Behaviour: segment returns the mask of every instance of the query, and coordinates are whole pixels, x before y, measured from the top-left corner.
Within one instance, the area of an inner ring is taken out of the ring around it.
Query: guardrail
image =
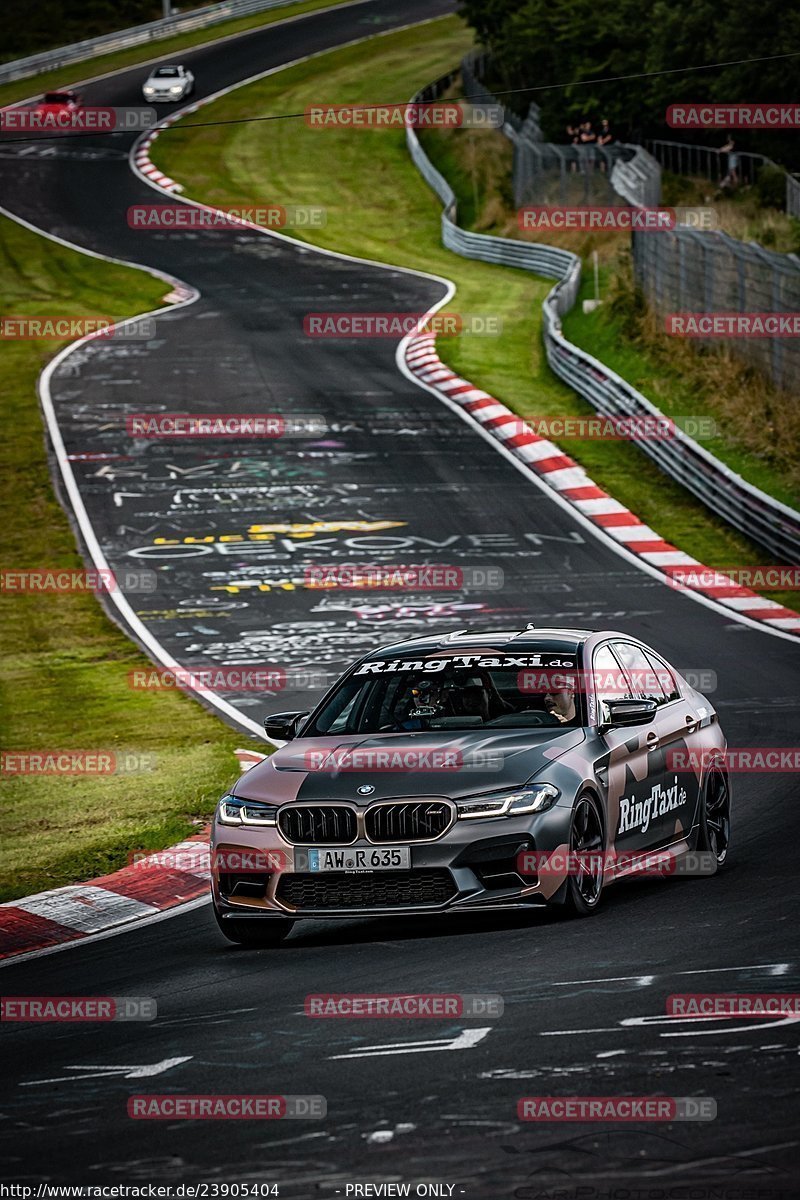
[[[0,83],[21,79],[100,55],[159,40],[179,33],[188,32],[238,17],[287,5],[294,0],[225,0],[225,2],[158,20],[6,63],[0,65]]]
[[[414,129],[406,129],[407,147],[421,174],[444,203],[441,219],[443,245],[461,256],[524,269],[559,280],[543,302],[543,335],[547,360],[554,372],[604,416],[663,417],[659,409],[615,372],[564,337],[560,318],[574,306],[580,285],[582,263],[576,255],[557,247],[465,231],[456,224],[457,204],[453,189],[424,152]],[[785,563],[800,562],[800,514],[747,482],[677,427],[672,438],[636,440],[636,444],[668,475],[678,481],[715,513]],[[416,93],[411,103],[434,101],[454,82],[457,72],[453,71]]]
[[[570,252],[538,243],[520,242],[498,236],[479,234],[464,230],[456,224],[456,197],[448,182],[432,164],[423,150],[412,128],[407,129],[407,145],[414,161],[426,181],[439,196],[445,206],[441,216],[442,240],[445,247],[460,255],[502,265],[519,266],[545,276],[561,279],[568,270],[577,269],[578,285],[580,280],[580,259]],[[452,84],[459,72],[453,71],[423,89],[413,98],[412,103],[422,103],[434,101]]]
[[[611,181],[615,191],[632,205],[649,208],[657,208],[661,202],[661,167],[657,160],[641,146],[635,146],[632,158],[625,160],[617,160],[611,174]]]
[[[786,210],[789,215],[800,219],[800,179],[792,175],[787,174],[786,183]]]

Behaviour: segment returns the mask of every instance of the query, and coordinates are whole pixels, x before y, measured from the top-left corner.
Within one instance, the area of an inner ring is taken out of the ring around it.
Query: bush
[[[766,165],[760,169],[756,181],[755,188],[760,204],[764,207],[769,207],[784,210],[786,198],[786,173],[779,167],[775,165]]]

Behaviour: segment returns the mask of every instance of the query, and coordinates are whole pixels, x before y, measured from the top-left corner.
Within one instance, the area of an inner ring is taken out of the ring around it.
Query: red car
[[[66,89],[62,91],[46,91],[33,110],[36,115],[36,124],[44,128],[49,128],[53,126],[68,125],[68,121],[73,113],[77,113],[80,106],[80,97],[77,92]]]
[[[80,97],[77,92],[70,90],[47,92],[36,106],[35,112],[42,115],[58,117],[64,114],[76,112],[80,105]]]

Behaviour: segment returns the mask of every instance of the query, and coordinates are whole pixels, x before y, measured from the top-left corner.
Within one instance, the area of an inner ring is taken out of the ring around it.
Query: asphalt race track
[[[760,1197],[799,1195],[798,1020],[665,1021],[665,999],[678,991],[792,992],[797,990],[797,781],[790,774],[742,775],[734,778],[734,846],[730,864],[717,878],[620,885],[591,921],[563,923],[544,913],[435,921],[331,922],[302,928],[278,951],[237,950],[222,941],[206,905],[112,937],[3,968],[3,994],[153,995],[160,1009],[155,1022],[3,1027],[5,1176],[21,1183],[277,1182],[284,1197],[344,1196],[347,1183],[412,1180],[455,1185],[452,1196],[532,1198],[594,1185],[596,1195],[682,1196],[680,1188],[747,1187]],[[650,642],[682,669],[715,672],[714,700],[732,746],[790,746],[800,716],[800,666],[796,641],[746,626],[669,588],[629,562],[556,503],[443,404],[400,374],[390,340],[312,341],[301,323],[309,310],[421,311],[443,297],[443,283],[333,257],[261,234],[138,234],[125,223],[128,206],[159,199],[129,171],[127,134],[101,141],[82,136],[47,157],[4,147],[0,160],[0,204],[34,225],[91,250],[161,269],[200,291],[199,301],[157,318],[157,337],[122,347],[110,341],[66,357],[51,381],[58,420],[93,528],[114,572],[144,565],[158,571],[157,591],[129,597],[145,628],[183,665],[276,665],[289,680],[273,697],[233,693],[227,697],[244,719],[255,722],[270,708],[310,706],[302,673],[338,672],[363,648],[418,631],[525,623],[623,628]],[[300,56],[449,10],[447,2],[370,0],[185,54],[202,95]],[[520,1096],[580,1093],[714,1097],[717,1120],[652,1126],[528,1125],[515,1118]],[[400,597],[284,588],[312,565],[364,561],[502,568],[505,587]],[[126,1098],[143,1092],[300,1094],[327,1097],[327,1119],[290,1122],[138,1122],[127,1117]],[[324,1021],[303,1015],[308,992],[502,993],[504,1016],[486,1021]],[[220,445],[134,440],[125,433],[126,414],[158,410],[318,416],[326,426],[322,435]],[[89,104],[138,104],[141,66],[84,88]],[[272,526],[274,538],[252,539],[253,526]]]

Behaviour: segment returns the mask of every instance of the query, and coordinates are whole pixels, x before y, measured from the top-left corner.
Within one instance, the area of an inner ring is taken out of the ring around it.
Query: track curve
[[[798,1140],[782,1098],[798,1069],[797,1024],[667,1028],[649,1023],[675,990],[796,990],[796,939],[780,909],[797,901],[793,779],[749,775],[737,789],[734,865],[716,879],[618,888],[593,922],[564,926],[545,918],[340,924],[300,932],[279,952],[237,952],[221,945],[206,909],[4,970],[5,992],[156,995],[161,1017],[150,1025],[5,1028],[9,1174],[24,1181],[274,1181],[284,1196],[334,1195],[347,1181],[435,1179],[460,1186],[468,1197],[535,1196],[549,1186],[574,1187],[587,1178],[639,1186],[740,1179],[792,1192]],[[272,663],[297,671],[338,670],[360,649],[399,632],[486,622],[624,626],[686,669],[713,669],[719,680],[714,697],[732,745],[789,745],[797,734],[800,669],[790,644],[723,618],[626,563],[437,400],[398,373],[391,342],[311,343],[302,334],[302,315],[321,307],[420,311],[443,297],[445,283],[342,259],[276,238],[144,239],[125,224],[128,206],[154,197],[119,158],[71,158],[66,150],[58,158],[0,158],[0,197],[5,208],[48,232],[99,253],[155,267],[199,290],[199,300],[160,317],[157,339],[123,355],[109,345],[65,357],[50,379],[54,410],[91,525],[111,568],[158,564],[158,605],[134,603],[143,626],[182,665]],[[422,1029],[410,1022],[327,1023],[302,1016],[306,992],[501,991],[506,1015],[471,1050],[340,1058],[374,1044],[457,1035],[459,1028]],[[408,3],[400,15],[387,0],[370,0],[185,54],[206,92],[369,32],[374,17],[386,28],[449,11],[449,3]],[[505,589],[430,597],[423,606],[367,603],[281,588],[288,572],[364,558],[502,566]],[[121,441],[125,413],[147,407],[166,387],[168,411],[320,413],[331,431],[323,439],[237,449],[237,456]],[[590,1137],[519,1125],[515,1113],[519,1095],[566,1092],[717,1096],[716,1122]],[[328,1121],[266,1127],[140,1124],[126,1118],[125,1098],[140,1091],[320,1093],[328,1097]],[[184,1057],[150,1088],[116,1077],[70,1079],[75,1064],[148,1063]],[[137,103],[140,67],[86,86],[91,103]],[[232,718],[251,730],[269,701],[231,693]],[[305,527],[254,540],[246,531],[260,525]],[[282,690],[281,707],[308,699],[307,690]],[[46,1158],[36,1153],[46,1126]]]

